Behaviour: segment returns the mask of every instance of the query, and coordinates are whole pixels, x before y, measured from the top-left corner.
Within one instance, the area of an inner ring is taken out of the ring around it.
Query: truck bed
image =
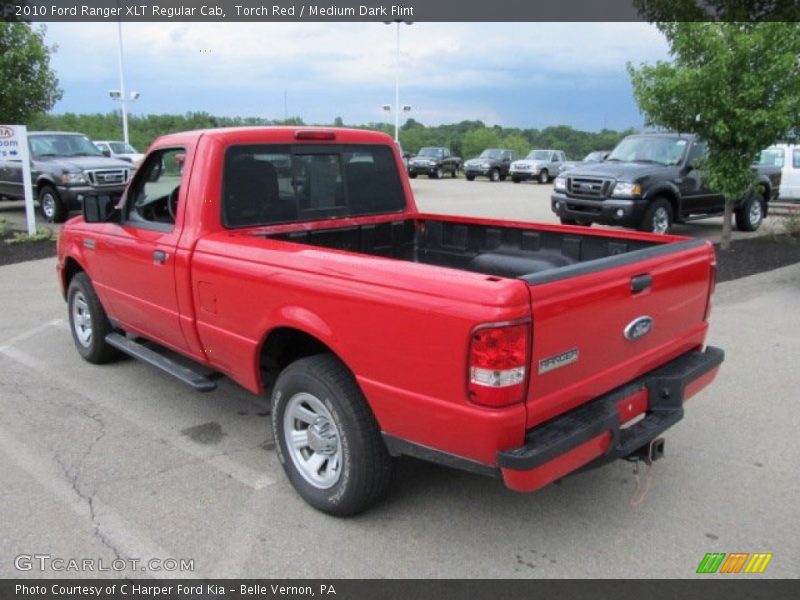
[[[273,239],[470,271],[501,277],[521,277],[530,283],[540,283],[579,274],[593,268],[602,268],[633,261],[664,252],[672,251],[674,245],[652,241],[633,239],[623,235],[572,232],[524,227],[503,226],[430,218],[425,218],[352,225],[341,227],[284,232],[266,236]]]

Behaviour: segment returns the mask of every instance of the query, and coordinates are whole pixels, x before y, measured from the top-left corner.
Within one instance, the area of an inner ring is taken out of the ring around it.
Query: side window
[[[702,164],[706,157],[708,152],[706,144],[701,142],[697,142],[693,144],[687,159],[687,164],[696,167]]]
[[[792,164],[793,168],[800,169],[800,148],[795,148],[793,151],[793,159]]]
[[[450,157],[450,153],[449,149],[444,149],[443,152],[443,158],[447,158]]]
[[[186,154],[184,148],[172,148],[152,152],[139,170],[128,192],[126,207],[126,225],[169,231],[173,228],[178,208],[178,201]]]

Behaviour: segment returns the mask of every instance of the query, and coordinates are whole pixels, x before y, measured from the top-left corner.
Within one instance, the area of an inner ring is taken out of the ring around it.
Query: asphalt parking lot
[[[800,264],[717,286],[709,342],[726,349],[727,359],[715,383],[688,403],[686,417],[667,433],[666,458],[638,475],[638,490],[632,465],[621,461],[526,496],[508,491],[498,481],[412,460],[400,460],[389,501],[359,517],[343,521],[323,515],[304,504],[285,480],[272,446],[267,403],[224,380],[215,392],[201,395],[145,365],[127,359],[101,368],[81,361],[73,347],[54,273],[54,258],[0,268],[0,427],[0,497],[4,512],[0,524],[0,577],[93,576],[49,570],[18,570],[18,556],[43,555],[66,559],[139,559],[138,567],[117,573],[142,577],[625,577],[692,577],[706,552],[769,552],[775,555],[762,577],[799,577],[800,474],[794,461],[800,454],[798,403],[800,399],[800,322],[795,312],[800,291]],[[547,198],[550,185],[417,180],[413,183],[421,210],[553,222]],[[138,570],[150,560],[193,559],[192,572]],[[717,233],[712,225],[690,224],[696,235]]]

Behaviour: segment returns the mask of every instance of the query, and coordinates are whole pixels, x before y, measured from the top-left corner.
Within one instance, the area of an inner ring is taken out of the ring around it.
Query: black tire
[[[105,337],[113,330],[105,311],[96,294],[90,279],[85,273],[81,272],[73,276],[68,288],[67,299],[70,329],[77,351],[89,363],[100,364],[116,359],[120,352],[105,342]]]
[[[417,174],[415,173],[409,173],[409,177],[412,179],[416,179],[417,178]]]
[[[756,194],[752,194],[735,210],[735,220],[737,229],[741,231],[750,232],[756,231],[760,226],[764,218],[764,199],[760,196]]]
[[[489,174],[489,177],[490,181],[495,182],[499,181],[500,177],[500,174],[498,169],[492,169]]]
[[[451,176],[452,178],[456,178],[458,177],[459,169],[460,168],[456,167],[451,171]]]
[[[468,181],[473,181],[475,180],[475,176],[473,175],[467,175],[465,176]]]
[[[45,221],[52,223],[63,223],[66,219],[68,215],[68,211],[66,206],[63,202],[55,189],[52,186],[46,185],[40,189],[38,198],[40,206],[40,211]]]
[[[512,177],[512,182],[516,184],[520,183],[522,180],[520,178],[516,177]]]
[[[550,179],[547,169],[542,169],[539,174],[538,179],[538,183],[543,184],[549,183]]]
[[[570,217],[566,217],[562,216],[560,219],[561,224],[566,225],[577,225],[577,221],[574,219]]]
[[[443,178],[444,174],[443,169],[440,167],[436,169],[436,171],[430,176],[435,179],[439,179]]]
[[[501,174],[500,177],[500,181],[505,181],[507,179],[507,175]]]
[[[673,222],[673,213],[671,205],[665,198],[655,198],[648,206],[640,223],[638,229],[642,231],[664,234],[669,233]]]
[[[373,415],[351,372],[335,357],[329,354],[321,354],[297,360],[282,371],[274,385],[272,397],[272,430],[279,459],[293,487],[306,502],[320,511],[337,516],[351,516],[366,510],[384,497],[391,481],[392,463]],[[289,449],[287,438],[295,437],[305,431],[305,446]],[[297,466],[306,459],[314,466]],[[312,418],[303,417],[308,412]],[[287,431],[287,422],[292,429]]]

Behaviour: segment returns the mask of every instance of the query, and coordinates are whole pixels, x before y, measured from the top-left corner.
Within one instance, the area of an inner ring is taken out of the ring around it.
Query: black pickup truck
[[[673,223],[720,215],[724,210],[724,198],[707,187],[700,167],[707,152],[707,146],[692,134],[659,133],[628,136],[620,142],[604,162],[569,170],[556,178],[550,206],[563,224],[589,225],[593,223],[622,226],[659,233],[668,233]],[[743,231],[756,231],[768,213],[769,202],[776,197],[780,182],[780,170],[759,166],[755,183],[751,191],[735,210],[736,227]]]
[[[473,181],[476,177],[483,176],[487,177],[493,182],[505,180],[509,173],[511,163],[517,159],[517,154],[515,151],[506,149],[485,149],[478,157],[465,161],[463,165],[465,176],[468,181]]]
[[[449,172],[453,178],[457,177],[458,173],[461,168],[462,159],[456,156],[452,156],[448,148],[438,147],[422,147],[415,157],[409,158],[408,165],[408,169],[409,177],[415,178],[420,174],[425,174],[429,177],[439,179]]]
[[[80,208],[82,198],[87,195],[106,194],[121,194],[134,169],[131,163],[106,157],[91,141],[86,135],[79,133],[53,132],[29,132],[28,136],[31,164],[31,174],[34,196],[38,199],[42,215],[46,221],[59,223],[65,221],[70,210]],[[12,199],[24,198],[22,167],[19,161],[0,161],[0,195]]]

